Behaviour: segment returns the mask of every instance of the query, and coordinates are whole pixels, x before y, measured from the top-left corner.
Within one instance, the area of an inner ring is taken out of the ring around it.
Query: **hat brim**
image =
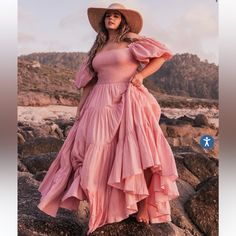
[[[119,9],[101,8],[94,8],[90,7],[92,8],[88,8],[87,12],[90,24],[97,33],[100,31],[100,27],[99,24],[101,21],[106,11],[111,10],[116,10],[120,12],[125,18],[131,29],[131,32],[137,33],[137,34],[141,31],[143,24],[142,16],[141,16],[139,12],[133,10],[127,9]]]

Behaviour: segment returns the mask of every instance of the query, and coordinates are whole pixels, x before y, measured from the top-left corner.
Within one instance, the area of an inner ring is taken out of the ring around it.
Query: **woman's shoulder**
[[[130,43],[133,42],[134,42],[143,38],[143,37],[136,33],[132,32],[128,32],[125,36],[125,39],[124,40]]]
[[[133,39],[133,38],[137,38],[138,39],[143,37],[138,34],[133,32],[128,32],[126,35],[126,37]]]

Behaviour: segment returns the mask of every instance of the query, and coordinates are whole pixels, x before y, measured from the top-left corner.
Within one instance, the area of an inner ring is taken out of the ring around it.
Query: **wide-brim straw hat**
[[[125,18],[127,22],[131,29],[131,32],[138,33],[141,31],[143,25],[143,21],[142,17],[140,13],[134,10],[125,8],[122,4],[116,3],[114,3],[107,7],[109,8],[104,8],[92,7],[88,8],[87,12],[90,24],[97,33],[100,31],[100,25],[99,25],[106,11],[111,10],[116,10],[120,12]]]

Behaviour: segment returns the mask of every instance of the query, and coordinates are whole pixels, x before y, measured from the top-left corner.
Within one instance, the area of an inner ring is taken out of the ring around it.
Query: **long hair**
[[[93,45],[88,53],[88,65],[90,73],[95,77],[96,77],[96,73],[92,65],[92,62],[97,52],[99,52],[103,47],[107,41],[108,39],[108,32],[105,26],[105,20],[106,14],[104,14],[104,15],[100,23],[99,22],[100,28],[100,30],[96,37],[95,41]],[[117,36],[115,40],[117,42],[126,41],[126,35],[129,31],[130,33],[130,27],[126,21],[125,17],[120,13],[121,15],[121,21],[119,26],[117,30]]]

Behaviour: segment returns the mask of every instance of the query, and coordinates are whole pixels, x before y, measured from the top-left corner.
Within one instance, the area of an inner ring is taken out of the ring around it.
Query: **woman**
[[[120,221],[132,215],[140,222],[151,223],[171,222],[169,201],[179,196],[176,181],[178,175],[173,154],[169,145],[163,134],[158,122],[161,114],[160,106],[155,99],[142,84],[144,79],[159,69],[165,61],[171,58],[172,54],[166,46],[153,39],[139,36],[142,26],[142,17],[137,11],[126,9],[122,4],[112,4],[107,8],[88,8],[88,15],[90,23],[98,34],[94,44],[89,52],[87,57],[81,66],[76,76],[76,86],[84,90],[77,111],[75,123],[71,129],[57,157],[52,164],[39,188],[42,197],[38,208],[55,218],[59,207],[77,211],[81,199],[89,202],[90,210],[90,217],[88,234],[105,224]]]

